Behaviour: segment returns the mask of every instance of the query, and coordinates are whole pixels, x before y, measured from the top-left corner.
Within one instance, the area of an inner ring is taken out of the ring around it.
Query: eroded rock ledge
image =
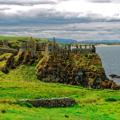
[[[56,107],[62,107],[71,106],[77,104],[74,99],[68,98],[70,97],[67,97],[63,98],[59,98],[45,99],[36,99],[32,100],[26,99],[20,99],[17,101],[21,102],[25,102],[23,101],[31,103],[33,106],[34,107],[49,107],[47,108]]]
[[[110,80],[106,77],[104,69],[102,66],[102,63],[100,58],[98,54],[79,54],[72,53],[68,54],[60,54],[62,55],[53,54],[45,57],[40,61],[36,67],[36,74],[38,79],[44,82],[61,83],[73,85],[78,85],[84,87],[88,87],[98,89],[112,89],[116,90],[120,89],[120,85],[119,87],[113,80]]]

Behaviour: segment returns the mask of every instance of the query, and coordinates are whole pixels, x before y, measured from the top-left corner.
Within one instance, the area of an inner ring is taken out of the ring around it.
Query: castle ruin
[[[28,50],[32,53],[31,54],[35,55],[36,51],[45,51],[45,48],[46,44],[45,43],[35,42],[32,38],[32,36],[28,42],[20,42],[19,51],[20,52]]]
[[[76,48],[71,48],[71,45],[68,45],[66,48],[66,46],[63,48],[59,46],[58,45],[55,40],[55,36],[53,39],[53,43],[47,44],[45,51],[45,56],[49,55],[53,53],[61,54],[64,53],[72,53],[81,54],[96,53],[96,50],[94,45],[89,44],[89,48],[88,49],[86,44],[84,47],[84,49],[82,45],[79,45],[79,47],[76,43]]]
[[[0,54],[6,53],[10,53],[17,54],[18,52],[18,50],[10,48],[8,45],[8,37],[6,41],[6,39],[2,41],[1,39],[0,42]]]
[[[8,47],[8,37],[6,41],[6,39],[4,40],[3,41],[3,47]]]
[[[32,36],[28,42],[20,42],[19,45],[19,52],[25,51],[28,50],[32,53],[31,54],[35,55],[36,51],[45,51],[45,56],[50,55],[53,53],[59,54],[66,53],[72,53],[81,54],[96,53],[96,50],[94,45],[89,44],[89,48],[87,48],[87,45],[81,46],[83,45],[79,45],[79,47],[76,43],[76,48],[71,47],[71,45],[68,45],[64,47],[60,47],[58,44],[57,42],[56,44],[55,37],[53,37],[53,42],[48,44],[44,43],[36,42],[32,39]],[[17,50],[9,48],[8,43],[8,39],[3,41],[0,40],[0,46],[4,47],[5,48],[4,51],[17,51]],[[4,48],[1,48],[2,52],[3,51],[2,49]]]

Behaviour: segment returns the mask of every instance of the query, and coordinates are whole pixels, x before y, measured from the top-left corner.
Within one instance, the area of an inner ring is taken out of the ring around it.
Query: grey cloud
[[[111,2],[116,3],[120,3],[120,1],[118,0],[87,0],[85,1],[96,3],[113,3]]]
[[[59,3],[63,1],[71,1],[69,0],[55,0],[57,1],[51,0],[38,0],[40,1],[26,0],[27,1],[23,0],[18,1],[20,0],[5,0],[7,1],[0,0],[0,4],[3,5],[18,5],[27,6],[31,6],[41,4],[49,4],[54,5]]]
[[[113,1],[111,0],[85,0],[89,2],[100,3],[109,3]]]
[[[11,9],[9,8],[4,8],[0,9],[0,11],[9,10]]]
[[[75,13],[73,14],[68,12],[64,12],[64,13],[56,11],[53,9],[35,9],[26,12],[18,11],[14,14],[10,13],[12,14],[5,13],[0,11],[0,21],[0,35],[5,36],[31,36],[41,38],[51,38],[54,36],[58,38],[67,38],[79,40],[87,40],[91,39],[95,40],[108,39],[120,39],[120,34],[119,36],[120,31],[120,27],[119,29],[120,23],[120,19],[116,19],[110,18],[111,19],[104,18],[101,16],[97,14],[93,14],[89,13],[84,17],[78,17],[79,13]],[[70,17],[65,17],[68,15],[70,15]]]
[[[9,36],[31,36],[41,38],[52,38],[54,36],[58,38],[64,38],[68,39],[68,38],[72,39],[81,40],[100,40],[105,39],[112,40],[114,38],[119,40],[120,38],[120,34],[119,36],[120,30],[119,26],[120,24],[120,23],[116,23],[116,22],[111,24],[111,23],[106,22],[106,23],[99,22],[97,23],[82,23],[61,25],[57,24],[57,25],[52,24],[54,25],[49,24],[49,25],[25,27],[26,26],[20,26],[14,27],[16,26],[6,27],[0,27],[0,35]],[[75,26],[77,27],[74,27]]]
[[[21,0],[22,1],[12,0],[8,0],[10,1],[6,0],[6,1],[0,0],[0,4],[12,5],[16,5],[29,6],[41,4],[55,4],[57,3],[51,0],[43,0],[35,1],[29,0],[25,1]]]

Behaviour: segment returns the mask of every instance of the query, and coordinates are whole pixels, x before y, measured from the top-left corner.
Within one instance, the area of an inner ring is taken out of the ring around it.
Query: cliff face
[[[100,58],[98,54],[77,54],[71,53],[69,54],[60,54],[62,55],[53,54],[45,57],[40,61],[36,67],[36,74],[38,79],[44,82],[56,82],[69,84],[74,85],[79,85],[79,86],[95,88],[102,89],[119,89],[120,87],[113,82],[113,81],[108,79],[105,74],[104,68],[102,67],[102,63]]]
[[[8,68],[13,69],[17,68],[15,67],[21,64],[28,64],[32,65],[34,63],[38,62],[39,59],[43,58],[44,54],[43,56],[43,53],[38,51],[36,54],[36,56],[33,56],[30,51],[24,51],[26,52],[21,52],[15,56],[11,53],[6,53],[0,56],[0,68],[2,72],[6,73],[10,72],[8,70]]]

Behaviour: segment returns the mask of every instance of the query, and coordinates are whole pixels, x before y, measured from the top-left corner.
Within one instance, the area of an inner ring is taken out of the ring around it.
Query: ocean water
[[[111,74],[115,74],[119,76],[120,76],[120,46],[106,46],[102,47],[96,47],[96,54],[97,52],[100,57],[102,62],[102,65],[108,78],[111,80],[114,80],[119,86],[120,84],[120,79],[114,78],[114,79],[109,76]]]

